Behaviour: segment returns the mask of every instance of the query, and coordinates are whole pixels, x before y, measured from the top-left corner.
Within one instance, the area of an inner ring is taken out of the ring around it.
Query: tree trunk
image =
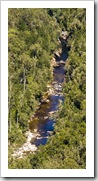
[[[10,86],[9,84],[10,88],[9,99],[9,121],[10,133],[11,131],[11,118],[12,120],[11,115],[11,88],[12,90],[11,83],[11,77],[10,79],[10,83],[9,81]]]
[[[24,69],[24,92],[25,94],[26,84],[26,79],[25,70],[25,66]]]
[[[18,127],[18,112],[17,114],[17,129]]]

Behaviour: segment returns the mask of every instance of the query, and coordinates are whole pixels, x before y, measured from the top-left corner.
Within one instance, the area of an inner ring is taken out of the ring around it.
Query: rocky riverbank
[[[26,155],[28,154],[26,153],[34,152],[38,149],[37,148],[34,144],[31,143],[32,139],[34,139],[40,136],[41,135],[37,133],[32,133],[30,130],[26,132],[25,135],[27,139],[26,143],[25,143],[19,148],[15,151],[14,152],[12,155],[12,156],[17,158],[21,158]],[[36,132],[36,130],[34,131]]]

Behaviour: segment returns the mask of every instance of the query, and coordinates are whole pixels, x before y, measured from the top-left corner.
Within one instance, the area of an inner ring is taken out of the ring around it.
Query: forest
[[[40,9],[29,8],[9,8],[8,13],[8,167],[11,169],[86,169],[86,9],[78,8],[56,8],[58,9],[51,8]],[[48,139],[45,145],[40,145],[35,153],[32,152],[28,153],[22,158],[16,158],[12,156],[13,152],[26,142],[25,132],[29,130],[29,125],[28,121],[35,112],[43,96],[47,91],[47,84],[51,84],[53,80],[53,68],[51,65],[51,60],[57,50],[62,49],[62,46],[68,50],[68,57],[65,63],[64,68],[65,72],[62,92],[64,97],[64,102],[59,105],[58,111],[56,114],[56,122],[52,134]],[[66,44],[62,45],[60,42],[60,37],[63,30],[67,32]]]

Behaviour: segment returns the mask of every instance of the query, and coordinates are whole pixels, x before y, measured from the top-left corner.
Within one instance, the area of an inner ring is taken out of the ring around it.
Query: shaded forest
[[[9,71],[8,80],[9,89],[8,92],[8,127],[9,161],[9,168],[14,168],[19,169],[23,168],[34,169],[82,169],[86,168],[86,10],[84,9],[23,9],[25,8],[19,9],[13,8],[8,11],[8,73]],[[64,103],[59,106],[58,115],[54,129],[52,134],[45,145],[40,145],[36,154],[30,153],[21,159],[12,158],[12,152],[26,141],[25,133],[29,128],[28,120],[36,110],[37,107],[42,97],[47,90],[47,83],[51,82],[53,78],[51,67],[51,60],[54,55],[55,51],[62,47],[58,40],[62,31],[67,31],[68,35],[66,43],[66,46],[69,47],[68,58],[65,65],[65,79],[63,86]]]

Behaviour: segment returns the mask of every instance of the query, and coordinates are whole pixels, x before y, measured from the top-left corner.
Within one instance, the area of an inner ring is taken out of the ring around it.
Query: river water
[[[54,67],[53,76],[53,80],[52,85],[54,92],[54,93],[49,96],[49,102],[45,102],[41,104],[39,109],[37,111],[34,118],[30,123],[30,127],[31,131],[36,130],[39,135],[39,136],[34,139],[36,140],[33,140],[32,144],[35,144],[37,146],[46,144],[47,140],[54,128],[54,126],[56,122],[56,118],[52,118],[54,117],[49,115],[54,112],[57,112],[59,104],[59,102],[62,102],[63,105],[64,97],[62,93],[62,87],[64,80],[65,73],[64,66],[66,66],[62,63],[60,63],[61,60],[66,61],[67,57],[68,57],[67,52],[65,48],[62,48],[62,54],[61,52],[60,57],[56,57],[56,61],[58,62],[58,66],[56,67]]]

